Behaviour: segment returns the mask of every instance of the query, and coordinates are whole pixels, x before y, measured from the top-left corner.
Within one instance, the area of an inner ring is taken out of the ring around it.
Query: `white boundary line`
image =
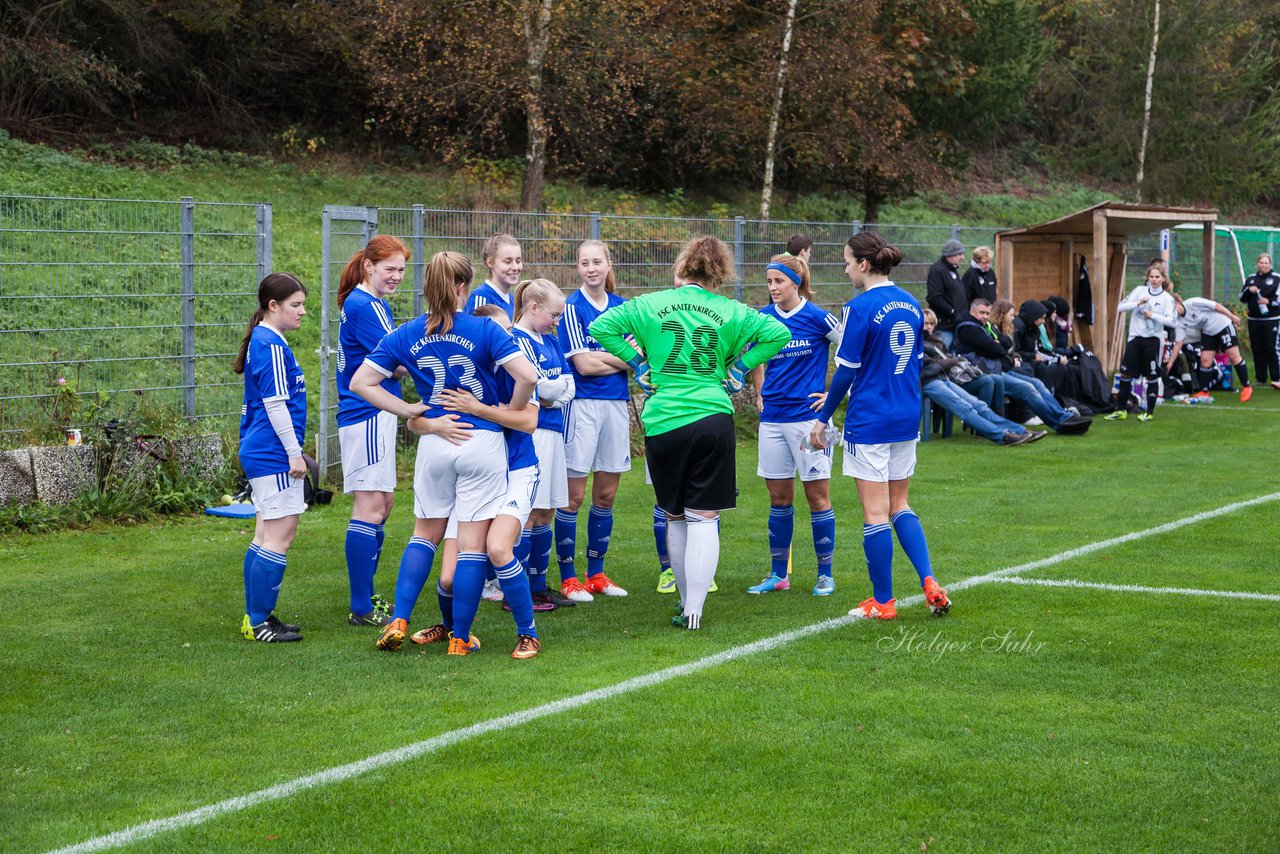
[[[1205,411],[1239,413],[1240,412],[1256,412],[1275,413],[1280,412],[1280,408],[1255,407],[1248,404],[1242,404],[1238,406],[1222,407],[1216,407],[1213,405],[1198,405],[1188,406],[1175,404],[1176,410],[1187,409],[1193,409],[1196,411]]]
[[[166,818],[148,821],[56,850],[50,854],[77,854],[114,848],[206,822],[223,815],[238,812],[322,786],[342,782],[423,756],[489,733],[514,728],[542,718],[650,687],[861,620],[847,616],[829,619],[710,655],[695,661],[632,678],[619,683],[485,721],[375,755]],[[1063,562],[1117,545],[1165,533],[1240,510],[1280,499],[1280,491],[1193,515],[1155,527],[1096,542],[1035,561],[964,579],[946,586],[949,591],[960,590]],[[919,594],[897,600],[899,609],[911,607],[924,601]]]
[[[1129,592],[1159,594],[1169,594],[1257,600],[1273,602],[1280,602],[1280,595],[1252,592],[1211,590],[1201,589],[1097,583],[1071,579],[1052,579],[1013,577],[995,579],[995,583],[1056,587],[1091,589],[1119,592]]]

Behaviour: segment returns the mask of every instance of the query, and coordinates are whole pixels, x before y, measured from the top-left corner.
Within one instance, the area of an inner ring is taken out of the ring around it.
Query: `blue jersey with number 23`
[[[504,402],[496,373],[502,364],[521,355],[510,334],[497,324],[486,319],[456,313],[450,333],[425,335],[426,314],[411,320],[386,335],[365,361],[385,376],[390,376],[399,365],[406,366],[422,401],[428,405],[424,417],[432,418],[454,412],[443,407],[439,394],[444,389],[464,389],[471,392],[480,402],[494,406]],[[500,426],[480,417],[455,413],[479,430],[502,431]]]

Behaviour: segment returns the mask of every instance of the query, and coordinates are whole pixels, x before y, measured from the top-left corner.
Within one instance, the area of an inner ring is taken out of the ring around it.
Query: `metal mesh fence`
[[[241,383],[228,366],[238,346],[257,282],[269,271],[271,255],[271,210],[269,205],[65,198],[0,195],[0,443],[12,445],[74,427],[100,405],[119,415],[141,408],[163,410],[204,421],[215,431],[233,431],[241,403]]]
[[[421,312],[421,286],[426,261],[435,253],[447,249],[465,253],[477,262],[475,285],[483,281],[485,270],[480,263],[484,243],[495,233],[510,233],[521,242],[525,276],[549,278],[567,291],[579,287],[575,255],[580,242],[594,238],[607,242],[621,295],[627,298],[672,285],[672,266],[680,248],[694,235],[714,235],[733,247],[740,277],[728,293],[754,306],[768,303],[763,271],[771,257],[783,251],[790,236],[801,232],[813,240],[810,266],[817,303],[835,310],[852,296],[852,286],[844,272],[843,247],[851,234],[866,227],[875,229],[904,251],[904,262],[896,271],[895,280],[923,300],[926,271],[940,256],[941,244],[954,237],[969,247],[994,244],[995,227],[931,226],[827,222],[605,215],[598,213],[539,213],[430,209],[420,205],[400,208],[326,206],[323,216],[321,383],[317,458],[329,480],[339,477],[340,454],[336,426],[337,397],[331,358],[336,352],[340,315],[336,305],[337,284],[346,261],[376,233],[398,236],[413,251],[408,274],[390,302],[397,322]]]

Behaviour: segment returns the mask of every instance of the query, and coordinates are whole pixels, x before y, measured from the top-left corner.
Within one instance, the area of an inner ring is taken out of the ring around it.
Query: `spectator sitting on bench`
[[[1005,396],[1024,403],[1041,422],[1064,434],[1082,434],[1089,429],[1091,419],[1081,417],[1073,411],[1064,409],[1041,381],[1018,371],[1017,356],[1005,350],[1007,339],[990,320],[994,308],[984,299],[978,299],[970,306],[969,317],[956,328],[958,346],[972,349],[960,350],[959,354],[974,362],[998,382],[988,403],[995,412],[1003,413]]]
[[[982,369],[962,357],[949,355],[941,339],[934,335],[938,318],[930,309],[923,311],[923,339],[924,362],[921,369],[921,386],[923,395],[929,400],[959,418],[980,436],[1003,446],[1017,445],[1036,441],[1047,435],[1046,431],[1032,431],[993,412],[985,402],[966,391],[962,385],[983,377]]]

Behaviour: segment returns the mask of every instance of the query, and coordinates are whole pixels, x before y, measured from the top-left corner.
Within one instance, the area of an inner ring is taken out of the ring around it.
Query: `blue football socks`
[[[768,525],[768,535],[770,550],[772,575],[779,578],[787,578],[790,552],[794,531],[794,505],[770,506]]]
[[[534,615],[530,587],[530,577],[526,575],[519,562],[513,558],[509,563],[494,568],[507,604],[515,621],[518,634],[537,637],[534,621]]]
[[[554,527],[555,550],[558,558],[561,580],[564,581],[575,577],[576,573],[574,562],[576,547],[577,514],[562,510],[557,510],[555,514]]]
[[[835,550],[836,530],[835,514],[833,509],[811,513],[812,536],[817,564],[817,572],[819,576],[831,576],[833,560]]]
[[[605,557],[608,549],[613,527],[614,517],[612,508],[600,508],[593,504],[590,508],[587,522],[588,540],[587,557],[588,561],[587,576],[593,576],[603,572]]]
[[[436,547],[424,538],[411,536],[403,554],[397,579],[393,618],[409,620],[417,600],[429,578]]]
[[[872,525],[864,523],[864,533],[863,546],[875,600],[880,603],[886,604],[893,599],[892,585],[893,536],[890,524],[884,523]]]
[[[916,570],[921,583],[933,575],[928,547],[920,521],[912,510],[908,509],[899,512],[892,517],[892,524],[899,543]]]

